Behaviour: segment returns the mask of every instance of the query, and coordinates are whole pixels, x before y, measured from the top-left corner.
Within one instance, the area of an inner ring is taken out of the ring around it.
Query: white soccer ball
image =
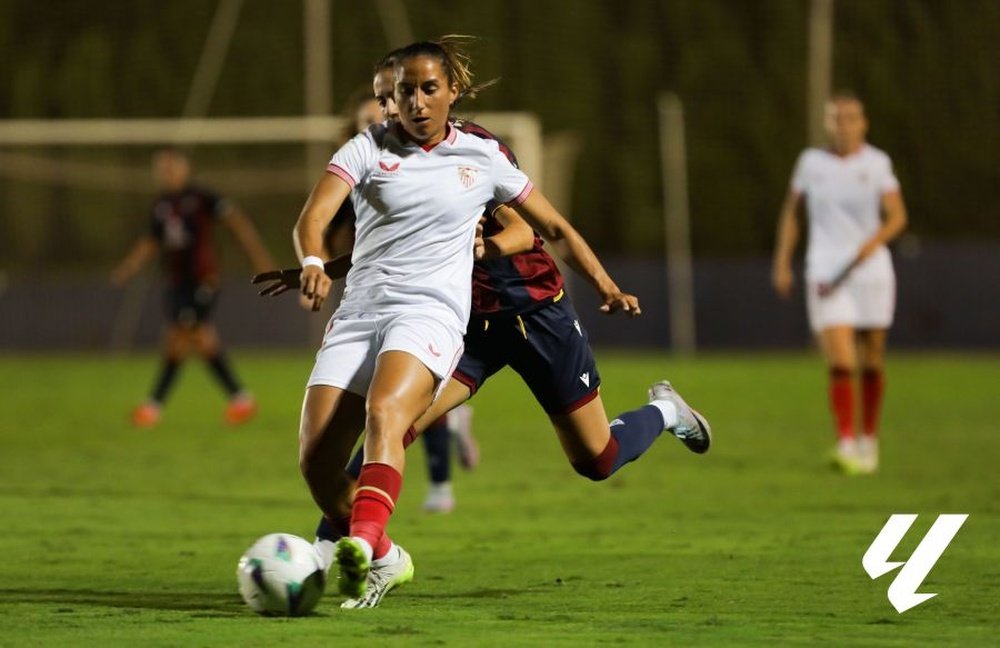
[[[237,577],[240,594],[249,607],[260,614],[268,615],[295,616],[307,614],[314,608],[322,596],[325,585],[325,575],[320,557],[313,545],[301,537],[284,533],[273,533],[260,538],[240,558],[237,568]]]

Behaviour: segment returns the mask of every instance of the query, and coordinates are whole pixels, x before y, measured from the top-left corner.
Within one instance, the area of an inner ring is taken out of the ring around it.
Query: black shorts
[[[165,298],[166,314],[169,322],[184,326],[190,326],[207,322],[209,320],[217,300],[218,291],[214,286],[203,284],[198,286],[171,287],[167,290]]]
[[[453,374],[454,378],[468,387],[474,394],[489,377],[508,365],[520,375],[544,410],[551,415],[567,414],[585,405],[598,395],[600,379],[587,336],[569,299],[565,296],[559,300],[522,315],[503,315],[493,318],[471,317],[464,341],[465,350]]]

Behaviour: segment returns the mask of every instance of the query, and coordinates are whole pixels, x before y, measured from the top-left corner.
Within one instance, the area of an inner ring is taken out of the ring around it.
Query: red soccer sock
[[[400,493],[402,482],[402,475],[390,465],[379,463],[368,463],[363,466],[360,473],[352,510],[350,535],[363,539],[375,550],[374,556],[378,557],[377,549],[385,535],[385,528]]]
[[[850,370],[842,367],[831,367],[829,374],[829,399],[837,430],[838,438],[843,439],[854,439],[854,396]]]
[[[861,379],[863,433],[868,436],[875,436],[877,432],[884,392],[885,384],[883,371],[879,368],[868,368],[863,371]]]
[[[379,559],[385,556],[388,552],[392,545],[392,541],[386,532],[381,537],[373,547],[373,559]]]

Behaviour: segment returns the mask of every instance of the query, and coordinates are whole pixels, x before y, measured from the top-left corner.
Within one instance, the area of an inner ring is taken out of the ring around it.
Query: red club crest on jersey
[[[458,172],[460,181],[466,188],[470,188],[475,183],[479,169],[472,167],[458,167]]]
[[[397,171],[400,165],[399,162],[391,165],[381,161],[379,161],[379,165],[382,170],[388,173],[393,173]]]

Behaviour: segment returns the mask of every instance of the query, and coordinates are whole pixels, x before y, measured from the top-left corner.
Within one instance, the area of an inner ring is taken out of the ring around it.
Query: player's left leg
[[[222,350],[218,331],[212,323],[202,321],[193,327],[193,334],[196,346],[212,374],[225,391],[229,400],[224,415],[225,421],[232,425],[243,423],[251,419],[256,414],[257,406],[253,396],[245,390],[232,368],[230,360]]]
[[[335,557],[340,567],[340,591],[353,598],[360,599],[365,594],[369,570],[387,555],[379,555],[384,545],[385,529],[401,490],[405,456],[403,440],[410,427],[433,401],[439,380],[421,359],[407,351],[387,350],[379,354],[366,400],[367,410],[364,452],[365,462],[359,474],[352,508],[350,536],[341,539],[337,544]],[[393,551],[391,545],[383,549],[388,552]]]
[[[863,470],[867,472],[876,472],[879,460],[878,435],[879,422],[885,387],[884,370],[884,363],[887,335],[887,329],[869,329],[858,332],[859,363],[861,368],[861,378],[862,434],[859,440],[859,456]]]

